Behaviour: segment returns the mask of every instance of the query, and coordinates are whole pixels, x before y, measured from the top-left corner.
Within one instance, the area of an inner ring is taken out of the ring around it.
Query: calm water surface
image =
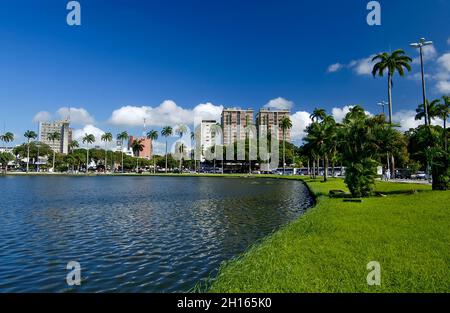
[[[252,244],[302,214],[313,203],[307,189],[301,181],[235,178],[165,177],[0,177],[0,292],[62,292],[71,291],[94,292],[166,292],[187,291],[197,283],[215,275],[220,263],[242,253]],[[67,263],[73,260],[81,264],[82,285],[75,287],[66,286]]]

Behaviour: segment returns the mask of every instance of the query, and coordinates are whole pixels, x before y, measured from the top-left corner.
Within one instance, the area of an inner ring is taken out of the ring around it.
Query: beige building
[[[283,132],[280,125],[283,118],[285,117],[289,117],[291,111],[287,110],[275,110],[267,108],[263,108],[257,113],[256,120],[256,126],[259,132],[259,126],[263,125],[267,125],[267,132],[270,133],[274,125],[278,127],[278,136],[279,140],[283,140]],[[289,142],[291,141],[291,134],[290,130],[286,130],[286,141]]]
[[[39,123],[39,141],[50,146],[55,152],[66,154],[69,152],[69,145],[72,140],[72,131],[69,121],[65,120],[63,121],[47,122],[43,122]],[[54,142],[48,139],[48,135],[55,132],[60,133],[60,140],[55,140]]]
[[[244,129],[246,126],[254,124],[254,113],[253,109],[249,109],[245,110],[238,108],[227,108],[222,111],[221,119],[221,123],[223,130],[223,141],[224,145],[228,145],[237,141],[238,140],[245,140],[246,136]]]

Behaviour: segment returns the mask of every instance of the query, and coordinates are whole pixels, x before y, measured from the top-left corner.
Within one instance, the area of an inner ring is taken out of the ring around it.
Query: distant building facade
[[[246,136],[244,129],[246,126],[254,124],[254,113],[253,109],[230,108],[227,108],[222,111],[221,119],[221,123],[223,132],[223,145],[229,145],[239,140],[245,140]]]
[[[39,123],[39,141],[50,146],[53,151],[60,153],[67,154],[69,151],[69,146],[72,141],[72,130],[70,127],[70,123],[67,119],[62,121],[44,122]],[[49,135],[56,132],[60,134],[60,139],[53,141],[48,139]]]
[[[279,140],[283,140],[283,131],[281,127],[281,122],[284,117],[289,117],[291,111],[287,110],[275,110],[267,108],[261,108],[257,114],[256,119],[256,125],[258,132],[261,125],[265,125],[267,128],[267,133],[271,133],[272,127],[277,126],[278,128],[278,136]],[[291,134],[290,130],[286,130],[286,141],[289,142],[291,141]]]
[[[132,151],[132,145],[135,140],[136,140],[140,141],[143,146],[143,151],[141,151],[137,152],[137,156],[133,151],[133,155],[140,158],[151,159],[153,154],[152,147],[152,140],[146,137],[137,137],[131,136],[129,137],[128,146],[128,150]]]

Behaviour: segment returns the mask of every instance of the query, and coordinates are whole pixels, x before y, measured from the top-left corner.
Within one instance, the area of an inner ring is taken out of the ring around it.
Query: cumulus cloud
[[[446,94],[450,94],[450,53],[445,53],[437,59],[437,66],[438,64],[437,74],[433,76],[436,80],[436,88],[438,92]]]
[[[424,46],[422,50],[423,52],[423,56],[424,62],[430,61],[435,59],[436,58],[438,54],[434,46],[432,45],[427,45],[429,46]],[[420,56],[414,58],[413,61],[414,64],[420,64]]]
[[[344,65],[340,63],[337,63],[330,65],[327,70],[328,73],[332,73],[337,72],[343,68],[344,66]]]
[[[86,109],[82,108],[74,108],[60,107],[62,108],[58,109],[57,113],[61,119],[68,119],[70,118],[71,123],[75,124],[82,125],[94,124],[95,122],[94,118],[92,117]]]
[[[37,123],[40,122],[46,122],[51,120],[52,119],[52,115],[49,112],[45,111],[41,111],[37,113],[36,113],[34,117],[33,118],[33,122]]]
[[[172,100],[166,100],[156,107],[144,106],[125,106],[113,111],[111,116],[109,119],[109,123],[119,126],[141,126],[146,119],[147,125],[158,126],[174,125],[179,124],[191,124],[194,122],[194,118],[199,116],[204,119],[212,119],[219,120],[224,106],[217,106],[211,103],[199,104],[193,110],[183,108],[179,106]]]
[[[94,143],[90,145],[90,147],[95,146],[103,146],[104,142],[101,141],[101,136],[106,132],[90,124],[86,125],[82,128],[73,130],[73,132],[72,136],[74,140],[77,140],[81,147],[82,146],[86,146],[86,145],[82,143],[82,139],[85,135],[86,134],[90,134],[94,135],[96,139]],[[115,145],[114,140],[109,144],[110,147]]]
[[[358,75],[371,75],[374,63],[372,61],[374,55],[373,55],[366,58],[351,61],[348,66]]]
[[[350,111],[354,106],[350,105],[340,108],[336,107],[332,109],[332,115],[334,118],[336,122],[341,123],[345,117]],[[365,111],[366,115],[372,116],[372,115],[369,111]]]
[[[413,110],[402,110],[395,112],[393,115],[393,122],[399,124],[400,126],[400,130],[402,131],[406,131],[412,128],[416,128],[421,125],[424,124],[424,120],[415,120],[416,112]],[[434,125],[442,125],[442,120],[436,118],[432,120],[431,124]]]
[[[308,125],[311,124],[310,113],[309,113],[305,111],[299,111],[297,112],[296,112],[290,116],[292,122],[291,137],[294,142],[297,142],[302,140],[306,135],[305,130]]]
[[[265,106],[264,104],[264,108],[282,109],[286,109],[290,110],[293,106],[294,104],[293,102],[281,97],[279,97],[269,101]]]

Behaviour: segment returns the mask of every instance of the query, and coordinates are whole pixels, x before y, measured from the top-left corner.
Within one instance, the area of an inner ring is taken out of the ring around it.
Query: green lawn
[[[376,190],[388,196],[364,199],[362,203],[344,203],[342,199],[331,199],[325,196],[332,189],[347,190],[342,180],[333,179],[326,183],[305,179],[310,188],[318,197],[318,204],[306,214],[253,247],[242,256],[223,265],[217,277],[210,288],[210,292],[450,292],[450,192],[432,192],[431,186],[377,182]],[[369,271],[366,267],[369,261],[378,261],[381,266],[381,286],[368,286],[366,278]]]

